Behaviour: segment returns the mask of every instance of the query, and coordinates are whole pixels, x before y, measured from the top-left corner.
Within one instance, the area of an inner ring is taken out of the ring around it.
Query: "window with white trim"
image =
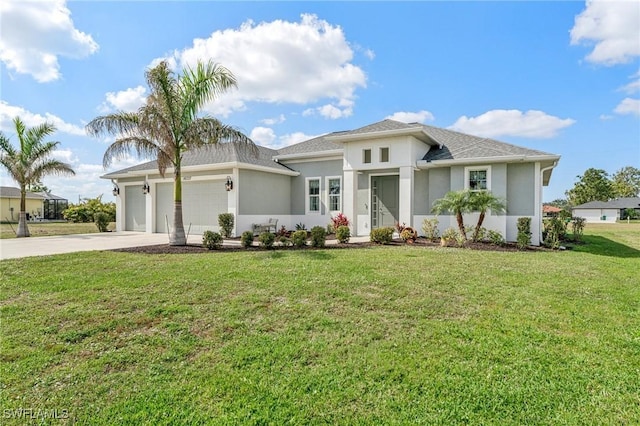
[[[320,178],[307,178],[307,212],[316,213],[320,212]]]
[[[327,179],[328,201],[329,211],[334,212],[341,211],[341,177],[331,177]]]
[[[380,162],[389,162],[389,147],[381,147],[380,150]]]
[[[472,191],[477,191],[490,190],[491,184],[490,182],[491,178],[491,168],[488,166],[484,166],[480,167],[465,167],[465,189],[468,189]]]
[[[371,163],[371,149],[363,149],[363,162],[364,164],[368,164]]]

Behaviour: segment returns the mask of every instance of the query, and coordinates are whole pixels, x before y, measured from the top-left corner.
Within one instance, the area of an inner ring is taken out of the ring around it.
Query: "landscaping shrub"
[[[292,235],[292,241],[294,246],[297,247],[305,247],[307,238],[307,234],[306,230],[296,230]]]
[[[242,233],[241,238],[241,245],[245,248],[251,247],[253,242],[253,232],[251,231],[246,231]]]
[[[531,239],[531,218],[527,217],[521,217],[517,219],[517,231],[518,229],[517,238],[517,245],[518,249],[524,249],[530,245]]]
[[[487,237],[488,230],[483,227],[479,227],[481,228],[476,228],[476,229],[472,234],[472,241],[475,242],[479,242],[483,241],[488,238]]]
[[[492,244],[499,246],[501,246],[505,244],[505,240],[501,233],[498,232],[493,230],[489,230],[488,229],[486,239]]]
[[[207,230],[203,235],[203,246],[210,250],[216,250],[221,248],[223,243],[223,236],[219,233]]]
[[[110,222],[110,218],[108,214],[103,212],[98,212],[94,214],[94,221],[100,233],[101,232],[107,232],[108,230],[108,226]]]
[[[269,249],[273,248],[273,246],[275,242],[275,234],[268,232],[262,232],[264,233],[260,234],[258,238],[261,244],[264,248]]]
[[[383,228],[378,228],[371,230],[370,237],[370,241],[374,243],[381,244],[388,244],[392,241],[394,229],[391,227],[381,227]]]
[[[334,231],[336,231],[339,227],[343,226],[347,226],[347,228],[350,224],[350,223],[348,219],[343,213],[339,213],[339,214],[331,218],[331,225]]]
[[[422,225],[422,230],[426,238],[432,240],[436,240],[439,236],[438,225],[439,221],[436,217],[431,219],[424,219]]]
[[[109,222],[114,222],[116,214],[116,207],[114,202],[103,203],[101,200],[102,196],[92,199],[83,199],[83,202],[78,204],[70,204],[70,206],[61,213],[66,220],[76,223],[83,222],[95,222],[95,214],[100,212],[107,214]]]
[[[221,233],[225,238],[230,238],[232,234],[234,225],[234,217],[233,213],[221,213],[218,217],[218,222],[220,227]]]
[[[325,246],[326,238],[326,231],[324,227],[316,226],[311,229],[311,246],[320,248]]]
[[[448,227],[442,234],[440,238],[441,238],[441,245],[444,246],[448,245],[451,242],[456,241],[456,238],[458,234],[460,234],[457,230],[451,227]]]
[[[301,230],[305,230],[306,232],[306,225],[303,223],[301,222],[295,225],[295,227],[296,231]]]
[[[566,231],[566,223],[563,219],[557,218],[552,218],[544,222],[545,228],[544,246],[554,249],[559,249],[561,240],[564,239]]]
[[[341,226],[337,228],[336,233],[336,238],[339,243],[348,243],[350,239],[350,228],[347,226]]]
[[[586,223],[586,219],[581,217],[574,217],[572,220],[572,229],[573,237],[575,242],[580,242],[582,239],[584,228]]]
[[[280,229],[276,232],[276,236],[279,237],[287,237],[289,233],[284,225],[282,225]]]
[[[278,236],[277,239],[281,246],[286,247],[288,247],[292,245],[292,240],[285,236]]]

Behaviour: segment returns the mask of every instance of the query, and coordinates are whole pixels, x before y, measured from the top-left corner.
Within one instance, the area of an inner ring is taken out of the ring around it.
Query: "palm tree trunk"
[[[182,210],[182,196],[181,173],[180,168],[176,166],[174,177],[174,218],[173,229],[170,236],[170,246],[183,246],[187,244],[184,228]]]
[[[477,239],[485,217],[485,212],[481,212],[479,216],[478,222],[475,229],[473,237],[473,241],[476,241]]]
[[[459,211],[456,215],[457,222],[459,229],[460,233],[464,236],[465,241],[467,240],[466,233],[464,228],[463,217],[461,213]]]
[[[30,234],[28,228],[26,217],[26,190],[23,186],[21,189],[20,211],[19,218],[19,222],[17,231],[16,236],[18,238],[26,237],[30,237]]]

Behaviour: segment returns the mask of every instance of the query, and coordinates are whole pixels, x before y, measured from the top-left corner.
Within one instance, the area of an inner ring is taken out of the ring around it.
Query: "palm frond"
[[[87,134],[94,137],[107,134],[116,135],[132,135],[137,129],[139,117],[137,113],[125,112],[117,112],[112,114],[97,117],[89,122],[85,127]]]
[[[75,172],[69,164],[62,162],[58,160],[47,160],[35,164],[30,174],[29,179],[29,184],[40,181],[43,176],[48,175],[75,175]]]
[[[113,160],[119,160],[125,158],[128,153],[135,152],[138,157],[147,158],[151,158],[158,155],[159,149],[158,145],[154,141],[138,136],[131,136],[118,139],[111,144],[107,149],[103,157],[103,167],[107,168],[112,164]]]

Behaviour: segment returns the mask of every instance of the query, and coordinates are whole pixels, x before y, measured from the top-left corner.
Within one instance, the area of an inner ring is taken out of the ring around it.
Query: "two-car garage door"
[[[218,214],[228,212],[228,195],[222,181],[203,181],[191,182],[187,181],[182,183],[182,197],[183,219],[185,231],[191,234],[202,234],[205,230],[218,231]],[[167,233],[167,222],[170,230],[173,228],[173,182],[168,183],[161,183],[156,185],[156,232]]]

